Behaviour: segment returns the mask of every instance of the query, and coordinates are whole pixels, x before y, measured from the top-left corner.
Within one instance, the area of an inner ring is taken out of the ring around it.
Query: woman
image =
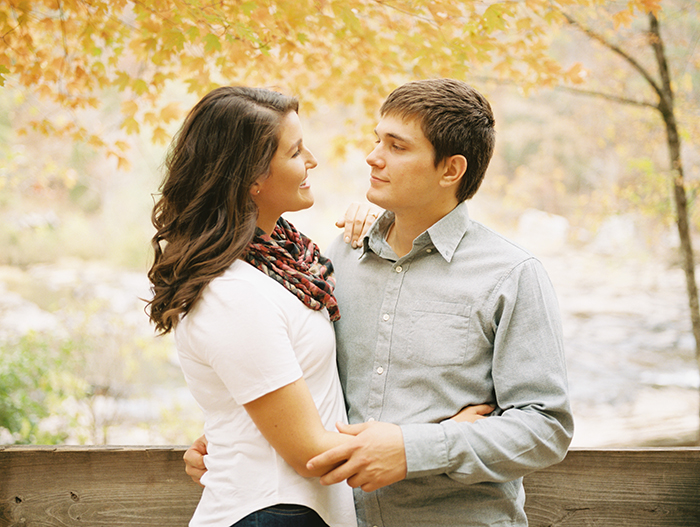
[[[284,212],[302,210],[314,204],[306,172],[318,164],[303,142],[297,100],[269,90],[228,86],[211,91],[191,111],[174,140],[166,162],[167,174],[153,212],[155,261],[149,273],[153,294],[148,315],[161,333],[174,332],[181,365],[189,387],[205,415],[205,434],[208,441],[207,474],[201,479],[206,488],[189,526],[352,526],[356,524],[351,489],[346,485],[322,486],[305,465],[310,458],[350,438],[332,430],[336,421],[346,421],[343,399],[336,369],[334,335],[331,322],[339,316],[333,292],[332,267],[315,245],[279,216]]]

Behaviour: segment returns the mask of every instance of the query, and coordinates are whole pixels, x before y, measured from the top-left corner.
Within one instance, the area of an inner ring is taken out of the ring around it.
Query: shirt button
[[[397,273],[401,273],[403,269],[402,268],[401,266],[397,266],[395,269],[395,270]]]
[[[379,366],[376,370],[376,372],[380,375],[382,374],[384,370],[383,367]]]
[[[371,417],[367,419],[367,422],[371,422],[375,421],[375,419]]]
[[[388,321],[390,317],[390,315],[388,314],[384,314],[382,317],[382,318],[384,321]]]
[[[431,253],[432,252],[432,248],[428,248],[426,251],[427,253]]]

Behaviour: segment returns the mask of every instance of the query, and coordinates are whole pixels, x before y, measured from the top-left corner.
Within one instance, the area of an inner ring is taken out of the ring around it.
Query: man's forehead
[[[379,122],[375,128],[375,132],[378,136],[383,134],[393,136],[399,136],[408,140],[415,141],[419,141],[425,138],[422,128],[418,119],[410,116],[406,117],[393,114],[389,114],[381,117]]]

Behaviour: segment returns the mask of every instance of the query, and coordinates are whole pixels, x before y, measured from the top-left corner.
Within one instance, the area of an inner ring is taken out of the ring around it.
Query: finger
[[[349,463],[344,463],[321,477],[319,481],[323,485],[332,485],[354,478],[358,469]]]
[[[200,480],[203,475],[208,471],[205,470],[197,469],[193,467],[189,466],[187,468],[186,466],[186,471],[187,475],[196,480]]]
[[[364,238],[367,234],[370,229],[384,210],[374,205],[369,205],[367,209],[359,238],[360,240]]]
[[[353,475],[346,480],[348,485],[353,488],[364,488],[372,483],[365,478],[363,478],[359,473]]]
[[[363,207],[358,207],[352,226],[352,235],[351,235],[353,247],[359,247],[361,238],[365,228],[368,218],[368,210],[366,206],[361,206]]]
[[[357,435],[368,428],[372,424],[369,422],[354,424],[346,424],[341,422],[337,422],[336,427],[339,432],[350,435]]]
[[[350,448],[346,445],[339,445],[320,454],[314,457],[307,462],[307,469],[311,471],[319,470],[325,467],[331,467],[347,460],[350,456],[352,452],[352,448]]]
[[[201,482],[201,480],[202,476],[207,472],[205,471],[192,469],[191,467],[186,467],[186,471],[187,475],[191,478],[193,482],[201,486],[201,487],[205,487],[204,486]]]
[[[206,466],[204,462],[204,457],[201,452],[200,452],[191,448],[187,450],[183,456],[183,460],[185,461],[186,467],[192,467],[196,469],[202,470],[206,470]]]
[[[359,239],[363,239],[368,233],[368,232],[376,220],[377,216],[373,214],[369,214],[366,221],[365,222],[362,227],[362,231],[359,237]]]
[[[472,410],[477,414],[480,415],[484,415],[484,416],[489,414],[495,410],[495,407],[487,404],[481,404],[473,407],[472,406]]]
[[[359,207],[359,203],[351,203],[347,210],[345,214],[344,235],[344,241],[349,244],[352,241],[353,235],[354,226]]]

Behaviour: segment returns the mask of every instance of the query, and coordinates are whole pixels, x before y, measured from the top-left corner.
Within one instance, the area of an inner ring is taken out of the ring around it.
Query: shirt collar
[[[446,261],[450,262],[459,243],[466,233],[470,223],[468,211],[466,202],[462,202],[450,212],[414,240],[412,250],[421,249],[432,244]],[[396,257],[384,239],[389,227],[394,223],[394,213],[386,210],[372,226],[363,240],[363,249],[360,258],[369,250],[381,257],[386,258],[387,249],[394,258]]]

